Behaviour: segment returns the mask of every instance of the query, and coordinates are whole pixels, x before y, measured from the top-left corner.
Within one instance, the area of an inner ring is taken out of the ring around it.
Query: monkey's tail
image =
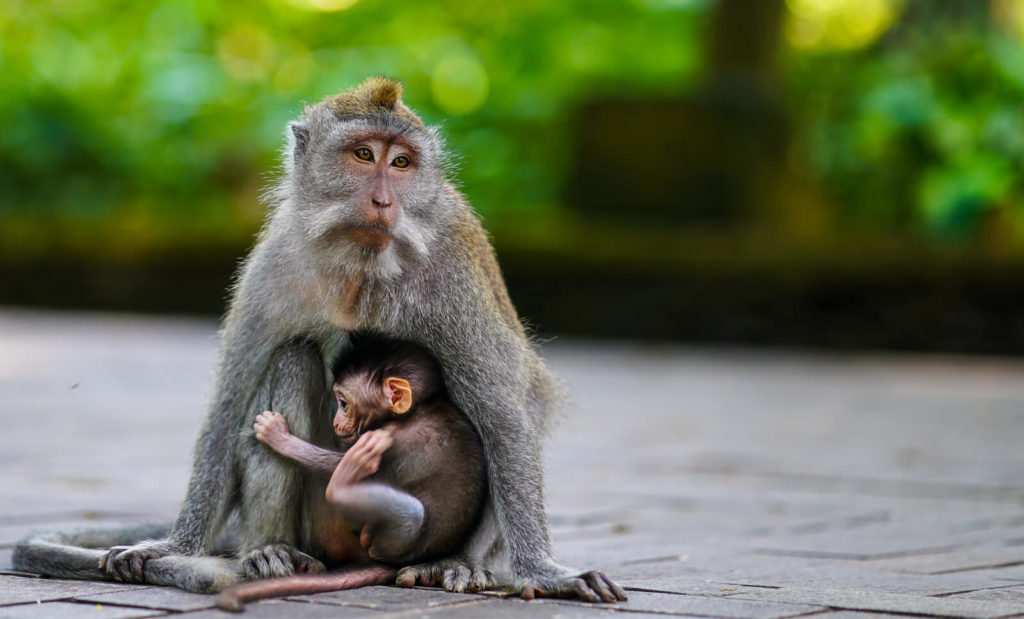
[[[367,586],[394,583],[397,572],[394,568],[383,566],[369,566],[348,571],[315,575],[294,576],[248,582],[231,586],[221,592],[217,605],[220,609],[232,612],[242,612],[246,602],[271,597],[317,593],[352,589]]]

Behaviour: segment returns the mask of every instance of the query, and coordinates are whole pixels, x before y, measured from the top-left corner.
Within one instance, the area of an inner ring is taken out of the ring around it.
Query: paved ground
[[[971,358],[771,353],[556,341],[545,349],[551,364],[573,387],[580,409],[562,424],[547,451],[549,513],[560,556],[568,564],[605,570],[631,588],[630,602],[608,607],[381,587],[250,605],[249,616],[622,617],[638,613],[714,617],[855,617],[859,613],[994,617],[1024,614],[1024,362]],[[209,597],[160,588],[40,579],[10,573],[10,547],[31,529],[173,518],[184,491],[216,343],[214,323],[160,318],[45,314],[0,310],[0,517],[0,617],[80,617],[219,616]]]

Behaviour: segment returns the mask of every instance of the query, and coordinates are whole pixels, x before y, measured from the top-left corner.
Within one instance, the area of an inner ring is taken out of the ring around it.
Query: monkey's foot
[[[324,572],[326,568],[324,564],[313,557],[285,544],[272,544],[251,551],[242,558],[241,567],[246,578],[251,580],[275,577],[287,576],[300,573],[309,574],[315,574]]]
[[[446,591],[455,592],[476,592],[494,588],[497,584],[495,577],[490,571],[469,563],[461,559],[446,559],[433,562],[425,563],[403,568],[397,573],[396,584],[402,587],[412,587],[416,585],[429,586],[442,586]]]
[[[597,571],[589,571],[579,574],[555,564],[549,564],[533,571],[529,576],[519,580],[523,598],[528,600],[538,597],[578,598],[590,602],[608,602],[625,601],[627,596],[623,589],[602,573]]]
[[[150,559],[159,558],[178,553],[178,548],[168,540],[151,540],[141,542],[131,546],[113,546],[100,560],[98,568],[104,571],[109,578],[118,581],[130,583],[139,583],[144,582],[144,563]]]

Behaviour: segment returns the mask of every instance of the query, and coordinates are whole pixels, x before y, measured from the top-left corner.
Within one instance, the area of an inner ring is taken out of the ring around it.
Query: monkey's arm
[[[288,432],[285,419],[281,414],[270,411],[266,411],[258,415],[253,426],[257,440],[271,448],[277,453],[296,462],[311,471],[324,477],[331,478],[346,453],[332,451],[315,446]]]
[[[291,434],[287,434],[280,441],[266,444],[279,454],[296,462],[310,471],[329,479],[334,473],[346,452],[337,452],[324,449],[311,444]]]
[[[320,448],[290,434],[289,439],[279,447],[274,445],[273,449],[283,456],[295,461],[302,466],[319,475],[328,478],[332,476],[346,452],[336,452]]]

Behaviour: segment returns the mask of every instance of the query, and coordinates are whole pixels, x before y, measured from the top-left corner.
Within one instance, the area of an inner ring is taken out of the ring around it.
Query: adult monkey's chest
[[[332,287],[329,282],[321,286],[321,290],[327,291],[327,298],[323,300],[325,319],[332,325],[344,331],[351,331],[356,330],[363,326],[364,318],[360,312],[362,302],[366,289],[366,277],[362,274],[358,274],[344,281],[338,282]]]

